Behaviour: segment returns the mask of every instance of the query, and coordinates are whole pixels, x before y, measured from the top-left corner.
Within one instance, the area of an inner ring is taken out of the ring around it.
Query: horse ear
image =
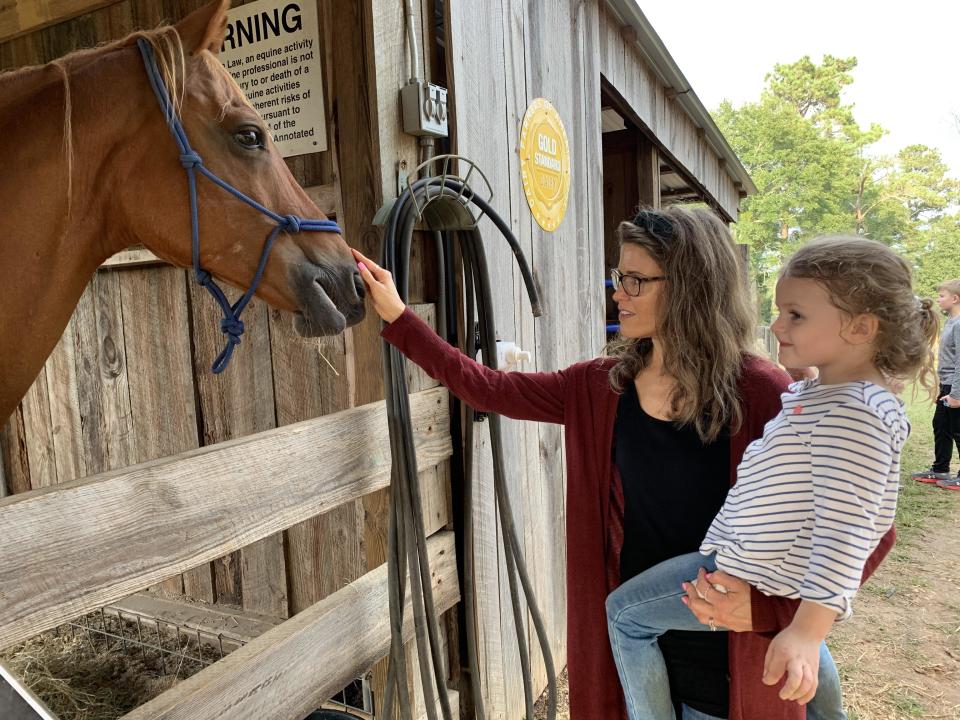
[[[188,15],[175,25],[180,36],[185,50],[192,55],[207,50],[217,55],[223,44],[228,20],[227,13],[230,7],[230,0],[215,0],[210,3]]]

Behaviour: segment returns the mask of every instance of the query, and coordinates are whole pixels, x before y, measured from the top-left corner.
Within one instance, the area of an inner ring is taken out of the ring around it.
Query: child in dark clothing
[[[960,490],[960,476],[950,476],[950,463],[954,448],[960,453],[960,279],[954,279],[939,284],[937,304],[947,317],[941,336],[938,367],[940,387],[933,419],[933,429],[935,449],[935,460],[929,469],[914,473],[912,477],[919,482],[933,484],[948,490]]]

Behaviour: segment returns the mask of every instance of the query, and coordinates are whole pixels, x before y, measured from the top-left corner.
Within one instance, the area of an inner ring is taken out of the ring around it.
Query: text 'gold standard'
[[[553,231],[560,225],[566,212],[570,182],[570,161],[568,141],[563,124],[555,107],[545,98],[536,98],[525,113],[521,129],[519,148],[521,173],[525,195],[530,208],[537,222],[544,230]]]

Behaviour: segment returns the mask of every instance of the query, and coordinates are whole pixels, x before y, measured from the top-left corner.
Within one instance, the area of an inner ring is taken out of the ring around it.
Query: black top
[[[622,583],[665,559],[698,550],[709,525],[721,507],[729,489],[730,467],[729,437],[725,432],[713,443],[703,444],[693,426],[681,426],[651,417],[641,408],[634,383],[629,383],[619,401],[616,418],[614,460],[621,476],[624,498],[624,539],[620,566]],[[728,714],[729,682],[726,633],[670,631],[659,640],[666,662],[673,699],[704,713],[723,718]]]

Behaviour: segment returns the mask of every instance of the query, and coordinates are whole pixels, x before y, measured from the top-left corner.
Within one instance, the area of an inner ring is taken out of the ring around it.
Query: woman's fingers
[[[367,269],[371,277],[375,278],[379,283],[384,283],[387,278],[392,278],[392,273],[379,266],[376,262],[362,254],[361,252],[353,248],[350,249],[358,263],[358,267],[363,277],[363,268],[359,267],[362,265]]]
[[[709,625],[712,618],[715,625],[730,630],[740,632],[752,630],[752,608],[750,602],[749,585],[738,578],[719,572],[711,573],[708,581],[706,570],[701,569],[696,580],[696,588],[691,582],[684,585],[687,595],[687,605],[701,624]],[[729,592],[724,593],[717,589],[720,585]]]
[[[702,624],[708,624],[709,618],[708,612],[710,609],[710,605],[702,600],[693,584],[691,583],[683,583],[683,589],[687,592],[686,604],[691,611]]]
[[[703,599],[712,605],[717,605],[722,601],[727,593],[719,591],[715,586],[716,580],[712,578],[708,580],[706,571],[702,568],[698,571],[697,588]]]
[[[358,261],[358,270],[362,278],[372,292],[376,286],[380,286],[381,284],[373,275],[369,267],[362,261]]]
[[[362,253],[358,250],[354,248],[350,248],[353,255],[358,262],[363,262],[368,268],[376,265],[373,260],[367,257]]]
[[[722,586],[729,593],[748,593],[750,586],[746,581],[718,570],[709,574],[708,580],[710,584],[717,586]]]
[[[369,297],[373,304],[374,309],[383,320],[390,323],[397,319],[405,311],[405,305],[400,298],[393,281],[391,273],[379,266],[356,249],[351,249],[357,264],[358,270],[369,291]]]

